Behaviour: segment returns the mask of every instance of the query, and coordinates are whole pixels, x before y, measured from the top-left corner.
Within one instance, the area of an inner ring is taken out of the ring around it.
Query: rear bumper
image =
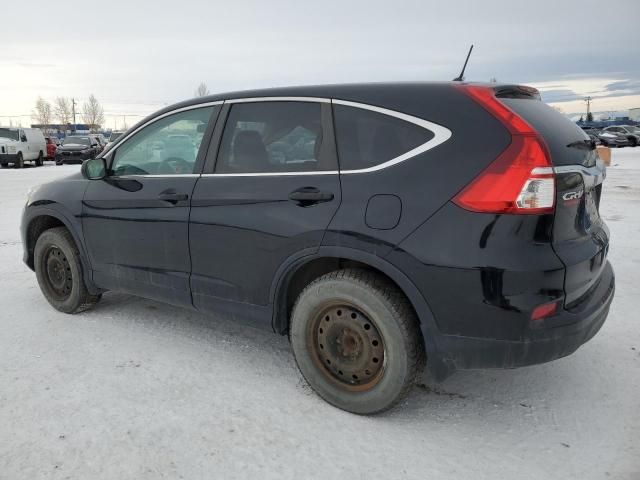
[[[518,341],[443,335],[437,341],[443,355],[443,359],[450,369],[503,368],[512,368],[548,362],[571,354],[588,341],[598,332],[606,320],[615,291],[615,275],[609,262],[602,272],[601,280],[588,305],[582,306],[580,311],[566,311],[544,320],[545,324],[537,328],[529,330],[524,338]]]

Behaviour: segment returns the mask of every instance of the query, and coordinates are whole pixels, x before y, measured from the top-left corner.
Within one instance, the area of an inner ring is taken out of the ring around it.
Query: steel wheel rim
[[[56,246],[49,247],[43,257],[43,263],[46,283],[51,294],[59,300],[65,300],[70,296],[72,288],[72,275],[70,265],[67,258],[60,248]]]
[[[383,338],[372,319],[361,310],[350,304],[342,302],[326,305],[315,315],[308,332],[308,343],[314,361],[319,370],[328,381],[341,388],[351,391],[364,391],[369,390],[379,383],[384,371],[385,357],[385,348]]]

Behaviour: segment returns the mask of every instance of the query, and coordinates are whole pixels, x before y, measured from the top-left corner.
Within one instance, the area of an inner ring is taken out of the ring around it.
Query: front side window
[[[163,118],[145,127],[119,146],[115,152],[111,169],[113,175],[159,175],[186,174],[193,173],[198,152],[207,126],[213,113],[214,107],[204,107],[177,113]]]
[[[388,115],[361,108],[339,105],[334,105],[333,109],[340,170],[358,170],[376,166],[396,158],[427,142],[434,137],[434,133],[416,124]]]
[[[318,102],[306,102],[269,101],[252,103],[239,103],[232,105],[224,130],[220,151],[215,169],[215,173],[258,173],[303,172],[335,169],[329,155],[324,155],[321,106]]]

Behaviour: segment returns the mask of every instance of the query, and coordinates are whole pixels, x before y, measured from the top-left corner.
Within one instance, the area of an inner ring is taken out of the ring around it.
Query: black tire
[[[14,168],[18,168],[19,169],[24,167],[24,161],[23,156],[21,152],[20,151],[17,155],[17,157],[14,163]]]
[[[424,365],[425,356],[424,344],[415,313],[404,294],[392,283],[380,275],[361,269],[344,269],[321,276],[306,287],[299,296],[292,311],[290,327],[290,339],[297,365],[305,379],[322,398],[334,406],[356,414],[372,414],[382,412],[394,406],[408,393]],[[364,370],[370,364],[376,371]],[[351,374],[355,368],[359,375]]]
[[[43,153],[41,152],[39,152],[39,156],[38,157],[35,161],[35,165],[39,167],[42,166],[43,166]]]
[[[91,295],[87,290],[83,277],[83,271],[78,249],[69,231],[64,227],[58,227],[44,231],[37,240],[34,253],[34,263],[38,283],[42,292],[49,303],[56,309],[65,313],[78,313],[93,307],[100,299],[102,295]]]
[[[630,146],[634,147],[638,146],[638,140],[635,138],[631,138],[630,141]]]

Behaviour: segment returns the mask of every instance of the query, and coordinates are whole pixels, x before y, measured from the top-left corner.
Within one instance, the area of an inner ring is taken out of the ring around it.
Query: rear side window
[[[232,105],[225,127],[219,154],[215,169],[215,173],[256,173],[301,172],[335,170],[334,160],[331,155],[325,153],[322,123],[322,105],[316,102],[267,101],[251,103],[240,103]]]
[[[358,170],[376,166],[394,159],[429,141],[434,137],[434,133],[420,126],[392,116],[360,108],[341,105],[334,105],[333,110],[340,170]]]

